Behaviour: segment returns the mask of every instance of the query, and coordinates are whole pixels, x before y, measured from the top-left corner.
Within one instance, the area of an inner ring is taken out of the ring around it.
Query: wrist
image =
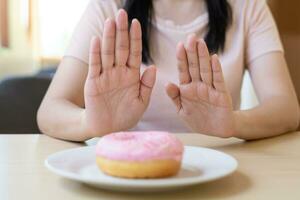
[[[99,121],[95,120],[92,119],[94,118],[89,117],[87,112],[86,109],[83,109],[81,113],[81,131],[84,138],[90,139],[96,137],[100,137],[108,134],[113,132],[117,132],[119,130],[114,130],[113,127],[108,127],[107,124],[101,123]]]
[[[100,128],[100,123],[97,123],[96,126],[93,126],[90,119],[87,114],[86,109],[83,109],[81,113],[81,132],[84,138],[86,138],[86,140],[91,139],[95,137],[100,137],[109,133],[109,131],[107,131],[107,128],[101,127]]]
[[[241,110],[237,111],[234,111],[233,114],[233,118],[234,124],[233,122],[234,126],[233,124],[234,129],[233,133],[233,137],[240,138],[242,138],[243,128],[244,127],[243,124],[243,117],[244,119],[243,111],[239,111]]]
[[[83,108],[80,114],[80,132],[82,136],[85,139],[83,140],[87,140],[90,139],[94,137],[94,134],[90,129],[87,122],[89,121],[87,121],[86,110],[84,109]]]

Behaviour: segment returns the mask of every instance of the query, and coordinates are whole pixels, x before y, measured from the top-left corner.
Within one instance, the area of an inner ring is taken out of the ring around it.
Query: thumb
[[[166,91],[168,95],[171,99],[175,105],[177,109],[177,112],[179,112],[182,106],[181,104],[180,91],[177,85],[176,85],[172,83],[168,83],[166,86]]]
[[[156,67],[154,66],[149,66],[144,72],[141,78],[140,95],[141,100],[146,104],[144,105],[148,105],[153,88],[156,80]]]

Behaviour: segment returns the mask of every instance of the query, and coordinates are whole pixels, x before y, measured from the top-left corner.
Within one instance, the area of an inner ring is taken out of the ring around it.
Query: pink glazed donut
[[[101,138],[96,147],[96,161],[99,168],[105,173],[112,176],[131,178],[158,178],[171,176],[177,174],[180,168],[184,148],[180,140],[170,133],[164,132],[150,131],[152,132],[119,132],[110,134]]]

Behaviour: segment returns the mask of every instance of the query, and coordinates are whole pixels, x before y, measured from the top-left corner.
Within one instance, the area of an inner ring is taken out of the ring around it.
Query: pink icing
[[[173,135],[166,132],[150,131],[152,132],[123,132],[113,133],[108,135],[101,138],[97,145],[96,150],[96,155],[104,157],[110,159],[116,160],[137,161],[151,160],[174,159],[181,162],[183,151],[183,145],[180,140]]]

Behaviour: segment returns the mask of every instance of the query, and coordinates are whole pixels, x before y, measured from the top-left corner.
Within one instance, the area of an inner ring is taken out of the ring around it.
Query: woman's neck
[[[160,17],[160,18],[174,21],[175,24],[179,25],[186,24],[190,22],[205,12],[206,8],[205,1],[203,0],[153,0],[153,4],[154,10],[155,15]]]

